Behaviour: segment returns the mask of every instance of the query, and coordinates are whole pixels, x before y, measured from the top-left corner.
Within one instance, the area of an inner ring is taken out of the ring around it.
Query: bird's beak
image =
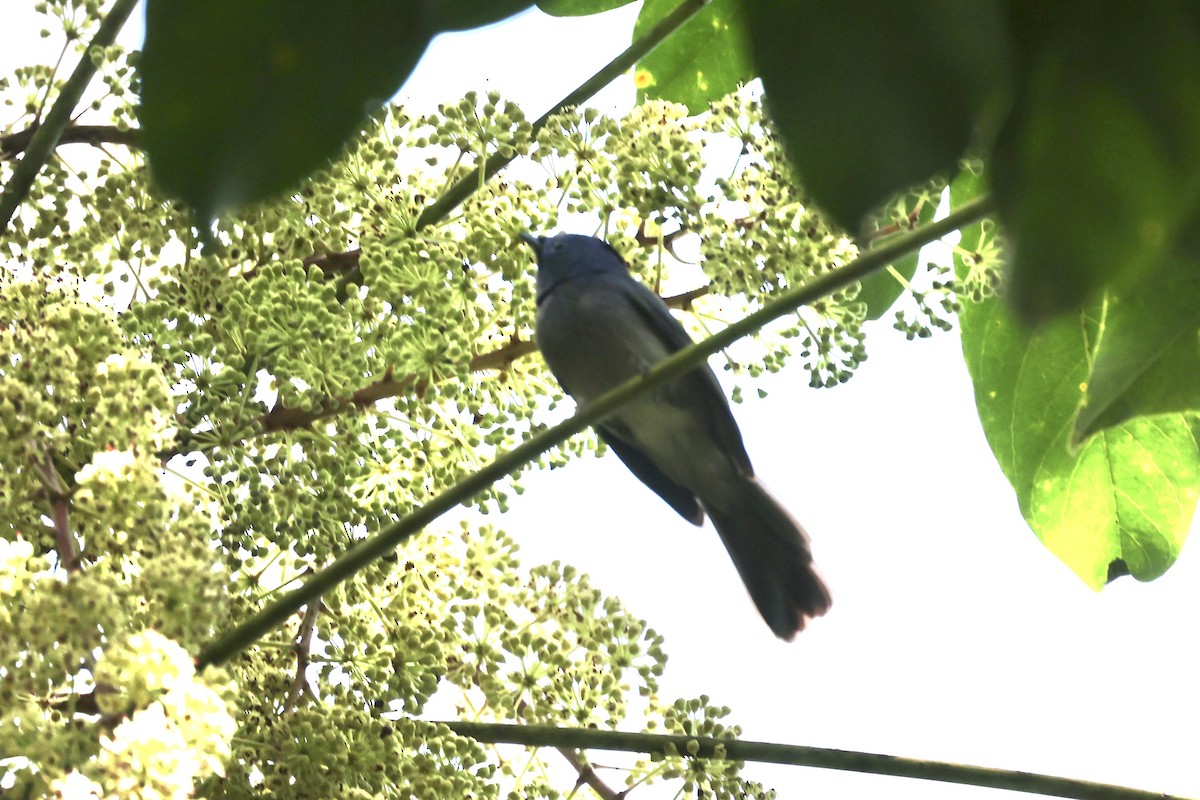
[[[527,232],[520,232],[519,237],[533,249],[536,255],[540,255],[542,245],[544,241],[544,237],[536,236]]]

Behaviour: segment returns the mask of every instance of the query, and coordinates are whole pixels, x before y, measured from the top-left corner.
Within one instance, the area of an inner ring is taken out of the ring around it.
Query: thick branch
[[[446,726],[458,734],[487,743],[505,743],[562,748],[581,748],[668,755],[690,754],[696,757],[804,766],[956,783],[1082,800],[1185,800],[1162,793],[1039,774],[850,751],[762,742],[558,727],[467,722],[445,722]]]
[[[44,121],[34,132],[22,158],[14,169],[13,174],[0,199],[0,235],[4,232],[20,204],[24,201],[38,174],[69,125],[74,110],[96,70],[96,64],[90,56],[93,48],[106,48],[113,44],[120,29],[139,0],[115,0],[113,6],[100,25],[95,36],[66,83]]]
[[[224,663],[288,618],[300,608],[324,594],[394,548],[446,512],[475,497],[496,482],[586,428],[602,420],[639,395],[679,378],[719,351],[783,315],[844,288],[887,266],[897,259],[960,228],[983,218],[990,210],[990,199],[984,197],[955,210],[946,218],[877,246],[848,264],[784,292],[769,304],[708,338],[671,355],[641,377],[630,380],[577,411],[570,419],[538,433],[410,513],[344,552],[328,566],[239,625],[214,639],[196,660],[200,667]]]
[[[106,143],[117,144],[133,147],[140,147],[140,130],[128,128],[124,129],[115,126],[99,125],[72,125],[64,130],[58,140],[57,145],[80,143],[98,145]],[[35,134],[42,126],[38,125],[18,132],[0,136],[0,160],[14,157],[28,148]]]

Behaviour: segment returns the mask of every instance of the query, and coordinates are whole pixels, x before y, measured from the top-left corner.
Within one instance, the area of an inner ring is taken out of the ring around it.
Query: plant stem
[[[435,497],[426,504],[342,553],[328,566],[239,625],[214,639],[197,658],[199,668],[223,663],[286,620],[291,615],[394,548],[446,512],[467,501],[548,450],[603,419],[640,394],[677,378],[704,362],[711,355],[787,313],[848,286],[909,253],[985,216],[991,210],[990,198],[984,197],[962,206],[947,217],[882,244],[844,266],[784,292],[766,306],[708,338],[675,353],[642,376],[613,389],[566,420],[537,434]]]
[[[670,755],[692,755],[696,757],[793,765],[947,782],[1083,800],[1185,800],[1162,793],[1040,774],[851,751],[763,742],[654,734],[536,725],[495,724],[451,721],[441,723],[457,734],[490,744],[501,743],[576,749],[592,749]],[[718,747],[723,749],[723,754],[716,757]]]
[[[21,159],[14,168],[13,174],[0,199],[0,233],[4,232],[16,211],[27,195],[36,178],[71,121],[71,116],[96,70],[96,66],[91,56],[93,48],[105,48],[112,45],[119,31],[139,0],[117,0],[101,24],[94,38],[82,54],[80,60],[41,125],[35,130]]]
[[[643,36],[635,41],[624,51],[560,101],[531,125],[535,134],[544,126],[550,117],[566,108],[579,105],[634,65],[706,6],[710,0],[685,0]],[[421,213],[416,224],[417,229],[439,222],[478,188],[516,157],[515,153],[509,156],[494,154],[472,172],[461,179]]]

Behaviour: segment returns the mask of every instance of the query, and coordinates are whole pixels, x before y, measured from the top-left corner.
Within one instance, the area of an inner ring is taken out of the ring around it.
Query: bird
[[[807,534],[756,477],[725,394],[710,367],[704,363],[675,380],[635,398],[596,426],[598,435],[633,474],[687,521],[700,527],[710,517],[757,610],[777,637],[789,641],[813,618],[825,614],[831,604],[830,592],[816,571]],[[546,364],[563,389],[582,408],[614,388],[644,373],[672,354],[694,342],[658,295],[632,277],[622,256],[602,238],[566,233],[548,237],[522,232],[519,237],[535,251],[537,261],[535,338]]]

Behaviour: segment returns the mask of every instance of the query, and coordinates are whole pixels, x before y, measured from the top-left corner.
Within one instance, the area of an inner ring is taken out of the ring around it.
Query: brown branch
[[[427,382],[412,373],[397,379],[389,372],[385,377],[358,390],[345,400],[326,402],[320,411],[310,411],[289,407],[278,402],[274,408],[259,418],[258,422],[264,432],[276,432],[304,428],[319,420],[333,416],[347,410],[360,411],[380,401],[411,392],[420,394],[427,388]],[[510,342],[495,350],[472,357],[469,371],[503,370],[515,360],[536,350],[534,342],[514,337]]]
[[[657,247],[660,243],[660,237],[657,235],[651,235],[646,232],[646,220],[642,219],[634,239],[640,246],[647,249]],[[673,248],[674,241],[686,233],[688,229],[681,227],[669,233],[661,235],[661,243],[674,258],[675,255]]]
[[[907,215],[905,224],[896,223],[892,223],[867,232],[863,237],[868,244],[873,243],[879,240],[899,233],[913,230],[919,223],[920,205]]]
[[[690,310],[693,302],[697,299],[706,295],[710,292],[710,285],[704,285],[692,290],[668,297],[663,298],[664,302],[671,308],[677,308],[681,310]]]
[[[47,708],[67,709],[73,713],[104,717],[108,716],[100,707],[98,701],[98,695],[104,693],[113,691],[111,686],[98,686],[89,691],[76,694],[68,694],[55,696],[42,701]]]
[[[397,378],[389,371],[383,378],[359,389],[347,398],[326,398],[318,410],[314,411],[287,406],[281,401],[257,419],[258,430],[264,434],[304,429],[319,421],[344,413],[362,411],[381,401],[408,393],[421,394],[427,386],[427,382],[411,373]],[[533,353],[537,348],[535,342],[514,336],[509,342],[494,350],[474,356],[471,360],[469,368],[471,372],[505,369],[517,359]],[[709,292],[709,286],[705,285],[680,294],[664,298],[668,306],[685,310],[689,309],[693,301]],[[182,433],[175,449],[159,454],[166,458],[189,451],[188,445],[192,438],[189,433]]]
[[[610,787],[600,779],[592,765],[582,758],[579,751],[569,748],[558,748],[558,750],[579,775],[577,785],[585,784],[592,788],[602,800],[623,800],[627,794],[627,789],[619,792]]]
[[[361,249],[353,249],[348,251],[324,254],[315,254],[302,260],[304,266],[316,266],[326,273],[350,273],[357,269],[360,261]]]
[[[296,654],[296,670],[292,685],[287,698],[285,709],[292,709],[296,707],[308,686],[306,672],[311,660],[311,645],[316,625],[316,621],[322,604],[319,597],[307,606],[293,647]]]
[[[115,126],[93,125],[74,125],[66,129],[58,140],[57,146],[68,144],[82,143],[97,146],[107,143],[116,144],[137,148],[141,146],[141,130],[130,128],[122,129]],[[11,159],[25,151],[39,127],[35,125],[24,130],[0,136],[0,160]]]
[[[70,498],[69,491],[55,467],[50,449],[47,447],[43,450],[42,461],[34,465],[45,488],[51,504],[51,512],[56,548],[60,563],[69,573],[78,570],[80,566],[77,544],[71,532],[69,520]]]

